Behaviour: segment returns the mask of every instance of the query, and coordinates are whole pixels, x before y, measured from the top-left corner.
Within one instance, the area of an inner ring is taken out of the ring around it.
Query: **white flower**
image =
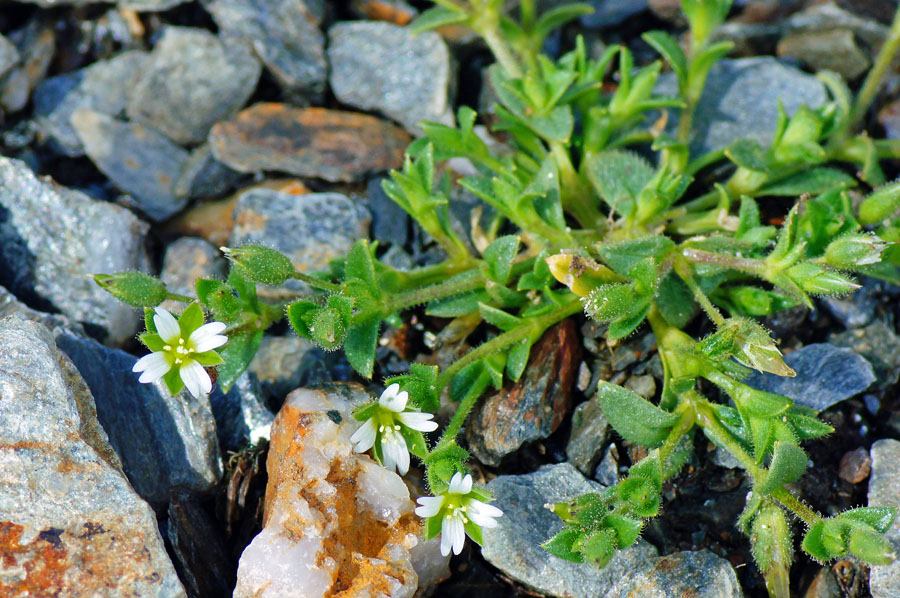
[[[376,457],[388,470],[396,470],[401,475],[406,474],[409,468],[410,458],[407,438],[418,432],[431,432],[438,428],[437,423],[432,421],[433,415],[407,409],[408,393],[400,390],[399,384],[393,383],[385,390],[376,403],[360,412],[367,418],[350,438],[356,452],[365,452],[374,447]]]
[[[427,519],[440,518],[441,552],[445,557],[452,550],[455,555],[462,551],[466,534],[481,544],[481,528],[495,528],[498,524],[496,519],[503,515],[501,510],[483,501],[486,494],[473,490],[473,481],[471,475],[457,472],[452,476],[447,492],[433,497],[420,497],[417,501],[420,505],[415,510],[415,514]]]
[[[165,308],[157,307],[152,320],[157,331],[142,334],[139,339],[153,352],[138,360],[132,371],[141,373],[139,381],[143,383],[152,383],[163,378],[172,394],[180,391],[182,383],[195,398],[212,390],[212,382],[204,367],[219,364],[223,360],[213,350],[225,344],[229,337],[220,334],[227,326],[220,322],[203,323],[203,313],[198,304],[190,304],[177,321]]]

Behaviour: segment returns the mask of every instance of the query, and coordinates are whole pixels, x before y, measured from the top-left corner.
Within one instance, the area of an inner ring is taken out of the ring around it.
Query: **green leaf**
[[[344,352],[349,362],[356,372],[366,378],[371,378],[373,372],[378,333],[380,325],[380,319],[376,317],[355,324],[349,328],[344,344]]]
[[[230,285],[216,280],[198,279],[195,285],[198,298],[212,313],[216,320],[224,322],[233,322],[241,316],[241,302]]]
[[[224,362],[217,367],[217,382],[222,389],[223,393],[227,393],[238,378],[246,369],[256,354],[263,336],[263,330],[230,336],[228,343],[218,352]]]
[[[860,507],[837,514],[836,519],[861,523],[872,528],[881,533],[885,533],[890,530],[897,513],[897,507]]]
[[[634,544],[640,535],[644,523],[640,520],[621,515],[613,515],[611,514],[604,519],[604,524],[614,531],[617,537],[617,548],[623,549]]]
[[[534,36],[536,45],[540,45],[543,39],[553,31],[571,21],[578,18],[583,15],[587,15],[592,13],[593,9],[590,5],[579,3],[572,3],[555,7],[543,13],[536,22],[534,28]]]
[[[613,210],[627,217],[634,213],[636,200],[644,187],[653,178],[654,170],[645,159],[632,152],[621,150],[611,150],[596,154],[590,158],[585,166],[589,179],[605,203]]]
[[[616,486],[616,493],[622,501],[627,503],[632,513],[640,517],[654,517],[659,514],[660,504],[660,484],[655,480],[635,475],[631,475]]]
[[[848,547],[850,552],[865,562],[874,565],[887,565],[893,563],[896,557],[896,554],[890,541],[881,534],[868,529],[852,529],[849,535],[849,543]]]
[[[483,254],[484,259],[488,267],[488,274],[491,279],[501,284],[507,284],[512,269],[513,261],[517,257],[520,240],[518,236],[514,235],[508,235],[499,238],[492,242],[485,250]]]
[[[492,325],[505,331],[511,330],[520,326],[523,322],[522,318],[514,316],[504,311],[483,303],[478,303],[478,310],[483,319]]]
[[[756,491],[763,495],[767,495],[786,484],[791,483],[802,477],[807,467],[808,457],[804,451],[798,446],[788,443],[775,441],[774,446],[774,453],[766,476]]]
[[[877,189],[867,197],[863,201],[860,205],[858,211],[860,222],[866,225],[873,225],[892,216],[896,212],[900,209],[900,181],[895,181]]]
[[[674,272],[670,271],[660,282],[657,294],[656,304],[661,314],[670,325],[677,328],[683,328],[689,323],[696,311],[696,305],[692,292],[687,286]]]
[[[312,335],[309,328],[314,314],[322,309],[318,304],[310,301],[299,300],[287,306],[286,313],[288,320],[292,327],[298,335],[312,341]]]
[[[490,297],[486,291],[480,290],[476,290],[432,301],[427,305],[426,314],[432,316],[449,318],[467,315],[478,311],[479,303],[490,301]]]
[[[638,303],[635,310],[627,316],[611,322],[607,332],[607,338],[610,340],[617,340],[625,337],[632,333],[643,321],[650,310],[650,298]]]
[[[460,401],[472,388],[476,387],[484,374],[485,365],[482,359],[471,363],[461,369],[453,378],[450,385],[449,392],[450,398],[455,401]]]
[[[746,169],[759,172],[769,172],[769,167],[768,160],[765,149],[755,140],[751,138],[742,138],[736,140],[729,144],[725,151],[726,156],[737,165]]]
[[[791,428],[798,440],[808,440],[828,435],[834,432],[834,428],[816,418],[814,414],[803,413],[797,406],[793,406],[785,415]]]
[[[574,549],[573,546],[576,542],[580,542],[584,532],[580,530],[570,527],[565,527],[541,546],[550,554],[571,562],[580,563],[584,561],[584,557],[580,551]]]
[[[187,339],[191,333],[204,324],[204,315],[202,307],[195,302],[188,305],[178,318],[178,322],[182,338]]]
[[[827,167],[816,167],[767,184],[758,190],[756,194],[762,196],[786,196],[817,195],[836,188],[847,189],[855,186],[856,182],[854,178],[839,170]]]
[[[657,264],[663,262],[666,255],[675,248],[674,242],[667,237],[656,235],[614,243],[604,244],[597,248],[598,254],[611,269],[622,276],[628,276],[630,270],[638,262],[647,258],[653,258]]]
[[[417,34],[449,25],[465,22],[469,17],[466,13],[457,11],[446,7],[438,6],[429,9],[420,14],[407,26],[413,34]]]
[[[524,372],[527,365],[531,347],[531,343],[529,339],[525,339],[513,345],[510,349],[508,353],[506,365],[506,373],[509,378],[514,381],[518,381]]]
[[[672,36],[663,31],[657,30],[643,33],[641,37],[662,56],[670,66],[675,74],[679,83],[679,88],[684,89],[687,83],[688,65],[685,55],[678,43]]]
[[[377,285],[375,265],[373,256],[368,241],[364,239],[360,239],[353,246],[347,256],[345,264],[345,276],[349,279],[357,280],[368,286],[373,297],[377,292]]]
[[[629,441],[652,448],[660,445],[665,439],[670,429],[678,420],[678,416],[663,410],[644,399],[635,393],[620,386],[601,381],[598,386],[597,399],[603,412],[617,432]]]
[[[584,556],[584,558],[599,567],[604,567],[610,560],[614,554],[616,549],[616,536],[614,530],[604,529],[600,529],[586,536],[581,547],[581,552]]]
[[[139,335],[139,341],[152,352],[162,351],[166,344],[157,333],[146,332]]]
[[[817,522],[810,527],[805,535],[801,546],[804,551],[817,561],[821,562],[825,562],[839,555],[834,553],[827,548],[823,539],[823,534],[825,526],[825,520]]]

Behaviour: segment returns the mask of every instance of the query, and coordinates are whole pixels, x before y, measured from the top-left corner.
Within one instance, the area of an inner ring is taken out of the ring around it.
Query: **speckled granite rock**
[[[875,442],[870,449],[872,461],[868,495],[868,506],[888,506],[895,507],[900,505],[900,471],[897,466],[900,461],[900,442],[893,439],[883,439]],[[873,598],[894,598],[900,595],[900,559],[891,564],[884,566],[872,566],[870,572],[870,590]],[[887,536],[893,544],[896,551],[900,554],[900,519],[895,519],[893,527],[888,531]]]
[[[74,320],[90,325],[95,332],[106,335],[107,342],[118,343],[136,333],[140,318],[134,309],[120,302],[97,286],[87,275],[93,273],[112,273],[132,269],[147,269],[148,259],[144,245],[147,225],[125,209],[110,203],[96,201],[79,192],[67,189],[48,179],[39,179],[23,162],[0,157],[0,283],[31,306],[44,309],[55,308]]]
[[[19,60],[19,56],[18,51],[14,45],[5,37],[0,34],[0,77],[1,77],[11,70]]]
[[[42,324],[48,328],[55,335],[66,332],[79,337],[86,338],[87,336],[82,326],[63,315],[51,314],[32,309],[20,301],[6,289],[0,286],[0,319],[17,314],[28,320]]]
[[[205,240],[194,237],[183,237],[168,245],[164,256],[162,270],[159,276],[170,292],[191,296],[196,296],[195,283],[199,278],[224,280],[227,272],[227,263],[220,250]],[[170,311],[180,311],[184,304],[173,300],[167,300],[161,305]]]
[[[18,61],[7,73],[0,81],[0,108],[10,112],[16,112],[23,109],[28,103],[32,92],[39,82],[44,79],[56,50],[56,37],[53,26],[47,21],[39,19],[32,19],[23,27],[8,34],[8,40],[14,45],[18,55]]]
[[[178,144],[198,143],[204,140],[213,124],[230,116],[244,105],[255,89],[262,67],[244,43],[222,40],[205,30],[185,27],[167,27],[151,54],[139,79],[133,89],[127,112],[130,118],[156,128]]]
[[[0,596],[143,596],[157,598],[182,598],[185,594],[164,547],[152,509],[138,497],[122,473],[118,460],[96,418],[92,396],[70,361],[56,349],[51,333],[42,326],[15,316],[0,320],[0,444],[0,552],[3,556]]]
[[[652,559],[650,565],[617,580],[612,588],[607,591],[604,598],[632,598],[638,596],[644,598],[742,598],[743,594],[734,570],[728,561],[706,550],[696,551],[686,551]]]
[[[247,369],[257,376],[263,394],[269,398],[273,405],[279,405],[292,390],[301,387],[311,387],[331,379],[325,363],[323,352],[314,343],[295,334],[291,333],[284,336],[265,336],[254,358]]]
[[[438,538],[425,542],[421,541],[421,521],[413,513],[414,504],[401,477],[379,466],[366,455],[354,453],[349,439],[358,424],[351,414],[354,407],[372,398],[359,385],[337,385],[325,390],[299,389],[292,393],[274,421],[266,469],[269,474],[262,531],[245,550],[240,560],[235,598],[318,598],[326,596],[411,598],[419,587],[426,587],[447,575],[448,558],[440,555]]]
[[[328,56],[331,68],[330,82],[335,95],[342,103],[367,111],[378,111],[401,124],[413,134],[422,134],[419,122],[423,120],[454,124],[450,95],[454,74],[447,45],[437,33],[431,32],[414,35],[408,29],[384,22],[356,21],[335,24],[329,31]]]

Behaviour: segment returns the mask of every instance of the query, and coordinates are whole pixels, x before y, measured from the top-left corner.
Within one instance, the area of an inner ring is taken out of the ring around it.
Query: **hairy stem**
[[[859,123],[871,105],[900,46],[900,8],[898,8],[893,22],[886,39],[878,54],[874,64],[866,78],[856,98],[847,123],[847,132],[853,130]]]
[[[304,282],[317,289],[334,293],[339,292],[341,289],[340,285],[326,281],[295,270],[292,276],[293,278]]]

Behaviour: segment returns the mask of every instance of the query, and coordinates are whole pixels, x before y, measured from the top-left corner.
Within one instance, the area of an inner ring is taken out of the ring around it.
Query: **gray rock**
[[[25,107],[33,90],[46,74],[56,49],[56,40],[54,31],[51,25],[33,19],[28,25],[9,34],[9,41],[15,45],[19,59],[17,66],[8,72],[0,81],[0,107],[10,112],[16,112]]]
[[[194,237],[183,237],[173,242],[167,247],[160,276],[170,292],[190,296],[196,296],[195,285],[199,278],[224,280],[227,270],[227,264],[219,249],[203,239]],[[182,303],[168,300],[161,305],[170,311],[180,311]]]
[[[781,38],[777,47],[778,57],[798,60],[814,71],[829,70],[839,73],[845,80],[852,81],[867,71],[871,63],[869,57],[857,44],[853,32],[848,29],[836,29],[824,31],[805,31],[790,33]]]
[[[247,369],[257,377],[263,394],[274,405],[280,405],[289,392],[299,387],[312,387],[331,379],[322,350],[313,343],[294,334],[286,336],[264,336],[258,351]]]
[[[193,151],[183,166],[173,190],[176,196],[192,199],[208,199],[223,196],[234,188],[243,175],[217,160],[213,154],[209,145],[204,143]]]
[[[372,234],[373,238],[389,242],[393,246],[403,247],[409,239],[409,232],[412,218],[395,202],[387,196],[382,187],[382,182],[387,177],[377,177],[372,179],[367,183],[366,192],[369,208],[372,214]]]
[[[44,326],[13,316],[0,321],[0,404],[3,410],[0,419],[0,523],[4,550],[12,556],[12,563],[4,561],[4,594],[25,595],[114,596],[182,597],[186,596],[164,547],[153,511],[140,499],[122,473],[121,466],[97,421],[92,397],[70,361],[56,349],[52,335]]]
[[[635,570],[657,554],[655,548],[641,540],[635,545],[617,553],[606,567],[601,569],[587,563],[572,563],[549,554],[539,546],[562,528],[562,521],[543,505],[565,501],[586,493],[602,491],[603,487],[586,479],[569,463],[555,465],[546,465],[533,473],[515,476],[500,476],[492,480],[487,487],[494,497],[493,503],[504,512],[496,528],[484,530],[483,556],[506,575],[543,594],[570,598],[594,598],[612,586],[616,580]]]
[[[232,232],[231,245],[238,246],[248,243],[260,243],[278,250],[290,257],[296,269],[307,273],[325,269],[330,260],[344,255],[358,239],[367,237],[368,218],[363,216],[350,199],[340,193],[320,193],[296,195],[265,189],[253,189],[241,195],[234,212],[235,225]],[[287,281],[284,287],[295,291],[306,287],[298,281]],[[280,295],[277,286],[260,289],[264,293],[274,297]]]
[[[270,439],[270,427],[274,416],[263,401],[258,380],[255,374],[246,371],[236,381],[227,394],[223,394],[218,386],[214,388],[210,396],[211,409],[215,418],[217,435],[220,447],[226,451],[236,451],[244,447],[249,443],[258,444],[261,439]]]
[[[868,493],[868,506],[882,506],[897,507],[900,503],[900,471],[897,466],[900,461],[900,442],[892,438],[875,441],[870,450],[872,462]],[[900,595],[900,558],[887,566],[872,566],[870,570],[870,590],[873,598],[893,598]],[[894,546],[896,551],[900,553],[900,519],[895,519],[893,526],[886,535]]]
[[[829,339],[830,343],[840,347],[845,347],[862,356],[872,364],[876,378],[875,389],[882,390],[897,382],[900,377],[900,338],[892,327],[882,320],[877,320],[863,328],[855,329],[832,335]]]
[[[830,31],[839,30],[848,30],[857,37],[871,50],[877,50],[884,41],[888,33],[888,27],[869,19],[862,18],[838,6],[832,1],[814,5],[792,15],[784,24],[785,34],[800,33],[817,33],[826,34]]]
[[[146,269],[148,260],[144,245],[147,225],[125,209],[112,204],[93,200],[81,193],[61,186],[48,179],[40,179],[22,162],[0,157],[0,283],[32,307],[53,307],[74,320],[92,325],[99,334],[105,332],[107,342],[118,343],[136,333],[139,319],[134,309],[120,302],[96,285],[87,275],[93,273],[111,273],[136,269]]]
[[[139,123],[123,122],[105,114],[81,107],[72,116],[70,121],[83,145],[84,151],[95,165],[121,190],[133,196],[137,208],[155,222],[164,221],[183,209],[187,202],[186,198],[175,196],[174,185],[189,157],[188,153],[152,128]]]
[[[654,559],[650,566],[615,580],[613,587],[606,592],[605,598],[629,598],[637,595],[643,598],[682,598],[688,596],[692,598],[742,598],[743,594],[734,570],[728,561],[706,550],[680,552]]]
[[[363,110],[376,110],[400,123],[413,134],[421,134],[420,121],[426,120],[450,124],[454,122],[450,99],[451,85],[454,75],[447,45],[437,33],[431,32],[414,35],[407,29],[388,22],[341,22],[330,28],[328,55],[331,68],[330,84],[339,101]]]
[[[736,139],[750,137],[765,145],[771,142],[774,135],[777,118],[777,103],[780,98],[789,116],[802,104],[816,109],[827,101],[825,86],[813,76],[783,64],[771,57],[734,60],[722,60],[711,69],[705,88],[695,112],[691,150],[695,155],[723,148]],[[665,73],[660,77],[655,92],[664,95],[677,95],[677,84],[673,74]]]
[[[566,448],[567,460],[585,475],[590,475],[603,455],[603,448],[609,423],[607,419],[600,408],[599,401],[594,398],[578,405],[573,412],[571,434]]]
[[[180,144],[198,143],[204,140],[213,124],[234,114],[245,104],[255,89],[261,70],[261,65],[245,44],[231,40],[225,41],[202,29],[179,27],[167,27],[157,43],[143,72],[134,87],[127,109],[129,118],[147,124],[161,131],[172,140]]]
[[[785,362],[797,372],[796,377],[782,377],[767,373],[754,372],[743,381],[751,387],[789,397],[797,403],[822,411],[837,403],[852,397],[864,391],[876,380],[872,366],[867,360],[850,349],[842,348],[826,343],[809,344],[785,356]]]
[[[25,319],[42,324],[52,331],[54,335],[66,332],[81,337],[88,337],[82,326],[63,315],[51,314],[32,309],[20,301],[6,289],[0,286],[0,319],[14,314],[18,314]]]
[[[728,469],[736,469],[741,467],[741,465],[737,460],[732,453],[725,449],[720,447],[716,447],[713,453],[713,462],[719,466]]]
[[[46,79],[34,91],[34,110],[35,120],[41,133],[53,140],[63,154],[71,158],[85,154],[82,144],[70,121],[74,112],[80,108],[87,108],[112,116],[118,116],[124,112],[131,91],[146,62],[148,53],[140,51],[127,51],[109,60],[97,62],[85,68]]]
[[[211,596],[227,596],[231,594],[235,581],[233,562],[226,548],[220,525],[199,500],[193,497],[178,497],[168,505],[166,525],[167,536],[180,576],[190,595],[198,597]]]
[[[843,297],[837,296],[823,296],[818,298],[832,316],[848,329],[863,327],[871,323],[875,316],[875,311],[879,303],[878,292],[879,283],[867,277],[863,283],[862,288],[851,294]]]
[[[138,383],[138,375],[131,371],[137,358],[122,351],[107,348],[92,340],[81,339],[68,335],[57,337],[57,344],[73,361],[95,397],[98,417],[122,462],[128,479],[141,497],[154,504],[164,504],[177,492],[207,492],[215,486],[222,474],[215,424],[208,400],[195,398],[186,391],[175,397],[170,396],[162,384],[152,385]]]
[[[0,34],[0,78],[12,69],[19,60],[19,54],[14,44],[5,37]]]
[[[592,477],[601,484],[607,486],[612,486],[619,482],[618,450],[614,444],[610,444],[600,462],[597,466]]]
[[[118,0],[117,5],[122,8],[125,8],[143,12],[152,12],[163,11],[188,1],[189,0]],[[35,4],[44,8],[50,8],[60,6],[82,6],[90,4],[96,4],[99,0],[19,0],[17,1]]]
[[[592,0],[588,3],[594,9],[594,13],[581,17],[581,23],[590,28],[602,28],[611,27],[619,24],[630,17],[648,9],[648,0]]]
[[[254,52],[282,86],[290,93],[318,97],[325,92],[328,65],[326,61],[324,36],[319,27],[322,15],[321,3],[300,0],[213,0],[206,4],[206,8],[213,17],[224,38],[240,40],[252,45]]]

